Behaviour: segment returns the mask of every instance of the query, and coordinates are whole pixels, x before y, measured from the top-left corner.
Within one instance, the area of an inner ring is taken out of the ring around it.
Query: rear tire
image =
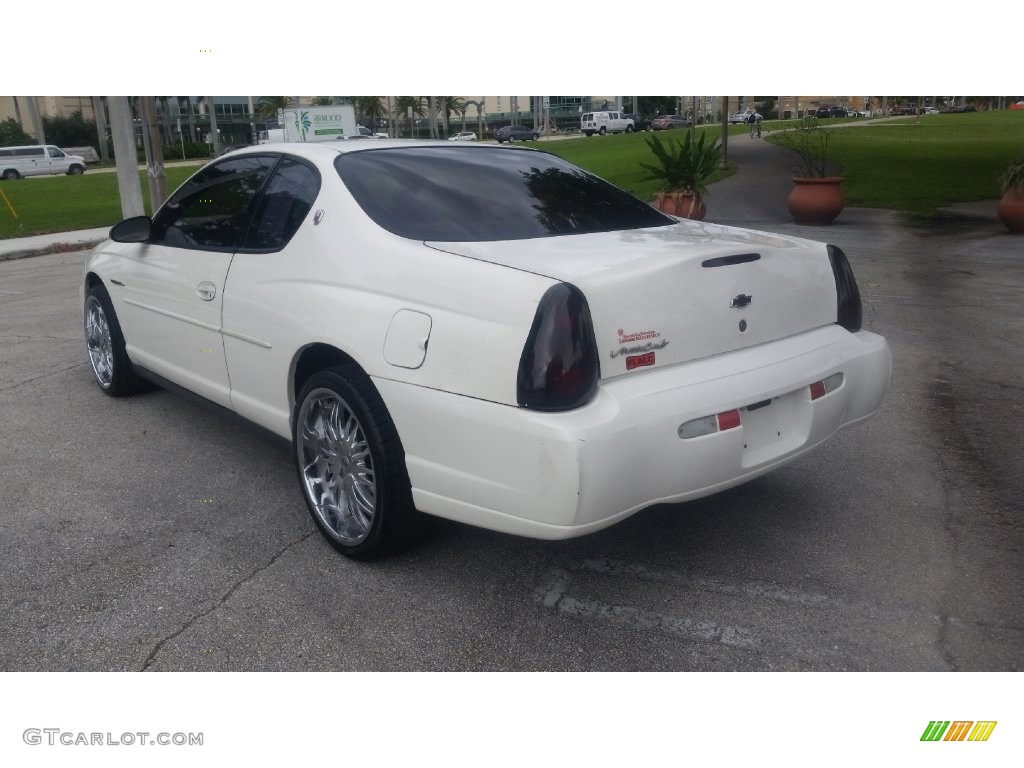
[[[308,379],[297,398],[292,425],[293,444],[300,487],[315,524],[333,548],[349,557],[368,560],[387,554],[409,543],[421,529],[423,518],[414,508],[403,448],[394,424],[379,393],[364,372],[352,363],[319,371]]]
[[[10,181],[16,180],[20,178],[20,174],[15,169],[9,169],[3,172],[3,179]]]
[[[599,134],[602,135],[606,135],[607,132],[605,127],[603,126],[602,126],[599,131]]]

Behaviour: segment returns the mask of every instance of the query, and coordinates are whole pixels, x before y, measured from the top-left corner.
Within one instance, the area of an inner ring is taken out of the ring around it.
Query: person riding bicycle
[[[760,138],[761,136],[761,126],[762,116],[755,110],[748,116],[747,121],[750,126],[750,136]]]

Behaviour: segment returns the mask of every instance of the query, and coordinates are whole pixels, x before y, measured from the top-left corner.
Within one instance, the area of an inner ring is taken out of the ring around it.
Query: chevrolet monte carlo
[[[595,532],[653,504],[693,499],[731,487],[775,469],[878,411],[888,382],[891,356],[884,338],[861,329],[861,299],[850,265],[840,248],[802,239],[672,218],[595,176],[544,152],[467,143],[382,141],[247,147],[199,169],[153,216],[123,220],[88,258],[83,283],[86,350],[96,382],[111,397],[130,394],[143,378],[187,389],[291,441],[300,488],[317,527],[337,550],[353,557],[373,558],[409,538],[423,512],[530,538],[559,539]]]

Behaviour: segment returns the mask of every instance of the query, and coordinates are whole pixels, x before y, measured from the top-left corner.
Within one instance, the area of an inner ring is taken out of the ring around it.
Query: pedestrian
[[[756,132],[756,137],[761,139],[761,127],[762,117],[755,108],[754,114],[753,115]]]

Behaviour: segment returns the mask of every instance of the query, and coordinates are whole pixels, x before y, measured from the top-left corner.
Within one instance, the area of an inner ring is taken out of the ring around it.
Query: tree
[[[394,98],[394,108],[396,117],[400,119],[408,114],[411,108],[413,117],[425,117],[425,108],[424,97],[414,96],[399,96]],[[413,126],[412,119],[410,119],[410,133],[413,133]],[[397,130],[397,118],[395,121]]]
[[[25,145],[33,143],[30,136],[23,130],[19,122],[12,118],[8,118],[0,122],[0,146],[8,146]]]
[[[312,101],[312,106],[329,106],[334,104],[335,98],[330,96],[315,96]]]
[[[42,118],[44,129],[48,142],[61,147],[75,147],[92,146],[97,136],[96,124],[92,121],[85,121],[81,111],[76,110],[68,117],[52,117],[46,116]]]
[[[376,96],[366,96],[362,97],[353,97],[353,104],[357,115],[367,123],[373,126],[373,130],[377,129],[379,121],[387,116],[387,110],[384,104],[384,97]]]
[[[437,99],[438,110],[441,116],[444,129],[445,136],[449,135],[449,117],[452,115],[462,114],[464,124],[465,104],[461,98],[449,96],[434,97]]]
[[[292,97],[282,96],[265,96],[256,105],[258,116],[260,120],[265,120],[277,117],[278,110],[282,109],[286,109],[292,106],[293,102]]]

